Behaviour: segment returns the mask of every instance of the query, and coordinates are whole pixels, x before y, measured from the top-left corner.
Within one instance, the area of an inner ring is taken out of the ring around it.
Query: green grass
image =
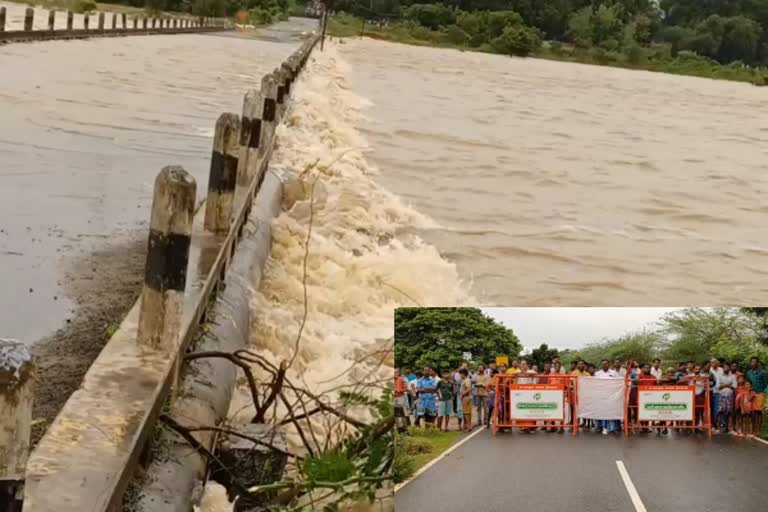
[[[768,440],[768,411],[764,411],[763,425],[761,435],[762,438]]]
[[[562,45],[557,48],[542,48],[530,57],[536,58],[608,66],[706,78],[746,82],[758,85],[768,85],[768,67],[756,68],[744,67],[738,64],[723,65],[695,55],[682,53],[674,59],[669,54],[669,49],[665,47],[651,48],[642,48],[636,59],[630,59],[625,53],[604,51],[598,48],[587,49],[577,49]],[[371,38],[412,45],[437,47],[487,53],[497,53],[488,45],[474,47],[450,41],[446,32],[428,30],[422,26],[415,32],[404,24],[394,22],[384,29],[365,24],[364,36]],[[351,15],[329,17],[327,30],[330,35],[338,37],[347,37],[360,36],[363,21]]]
[[[440,432],[436,430],[429,432],[423,429],[411,429],[411,436],[416,439],[423,439],[429,444],[430,450],[424,453],[420,453],[412,456],[414,472],[454,445],[461,435],[459,431]]]

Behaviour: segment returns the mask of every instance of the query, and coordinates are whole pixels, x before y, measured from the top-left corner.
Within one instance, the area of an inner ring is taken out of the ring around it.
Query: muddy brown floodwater
[[[350,89],[372,103],[358,126],[370,146],[369,161],[380,169],[379,182],[436,223],[418,233],[456,267],[478,301],[490,305],[665,305],[764,304],[768,271],[768,243],[766,233],[768,178],[768,119],[765,115],[766,89],[739,83],[612,68],[400,45],[369,40],[349,40],[338,48],[350,67]]]
[[[302,33],[316,28],[316,20],[294,19],[271,28],[256,38],[227,34],[147,36],[7,45],[0,47],[2,86],[0,90],[0,250],[0,323],[2,334],[32,344],[41,363],[43,388],[37,393],[35,417],[50,418],[79,383],[80,378],[105,342],[111,323],[119,321],[139,293],[153,180],[163,166],[179,163],[198,180],[198,199],[205,195],[214,124],[221,112],[240,112],[244,91],[258,86],[262,76],[278,65],[296,48]]]

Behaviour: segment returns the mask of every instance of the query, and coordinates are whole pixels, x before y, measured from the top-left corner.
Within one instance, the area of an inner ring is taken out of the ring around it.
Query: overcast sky
[[[683,308],[640,308],[628,307],[606,308],[556,308],[552,307],[538,308],[492,308],[481,308],[483,312],[513,330],[525,348],[532,349],[543,343],[559,349],[577,349],[588,343],[620,336],[626,333],[641,331],[643,327],[653,327],[658,319],[665,314]]]

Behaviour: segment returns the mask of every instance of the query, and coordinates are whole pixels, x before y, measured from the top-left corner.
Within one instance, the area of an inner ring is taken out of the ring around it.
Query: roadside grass
[[[762,428],[761,437],[766,440],[768,440],[768,411],[767,409],[764,413],[763,423]]]
[[[396,454],[395,483],[404,481],[419,469],[454,445],[462,434],[458,431],[441,432],[435,429],[430,429],[411,427],[406,434],[397,434],[396,439]]]
[[[768,85],[768,69],[764,67],[757,68],[745,66],[741,63],[721,64],[689,52],[681,52],[672,58],[668,47],[635,48],[632,52],[608,51],[601,48],[582,49],[555,42],[534,52],[530,57],[569,62],[616,67],[706,78],[745,82],[757,85]],[[420,27],[413,29],[404,23],[392,22],[387,27],[365,24],[364,36],[375,39],[411,45],[449,48],[465,51],[499,54],[487,43],[476,47],[454,40],[449,32]],[[350,15],[329,16],[327,30],[330,35],[338,37],[348,37],[359,36],[362,28],[362,20]]]

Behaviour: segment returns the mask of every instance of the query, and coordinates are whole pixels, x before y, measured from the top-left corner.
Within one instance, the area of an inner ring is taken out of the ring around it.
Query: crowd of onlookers
[[[505,407],[504,397],[496,397],[496,375],[516,375],[515,381],[521,384],[547,383],[553,374],[612,379],[622,378],[630,381],[628,400],[630,425],[637,425],[637,385],[685,384],[694,386],[694,422],[641,422],[640,431],[656,430],[659,435],[667,434],[670,426],[695,426],[704,424],[708,408],[714,433],[730,432],[738,436],[753,436],[762,432],[768,382],[768,371],[762,368],[757,357],[752,358],[745,372],[737,363],[714,359],[699,364],[693,361],[679,361],[676,367],[662,368],[660,359],[645,363],[602,360],[599,367],[582,360],[572,362],[567,370],[556,356],[541,368],[530,366],[525,359],[513,360],[509,367],[491,362],[487,366],[481,363],[472,368],[467,362],[456,368],[439,370],[428,367],[415,371],[405,368],[395,370],[395,403],[418,426],[435,427],[446,432],[454,421],[459,430],[469,431],[476,425],[489,425],[495,408]],[[604,434],[621,430],[622,420],[603,420],[579,419],[580,429],[596,429]],[[528,434],[537,430],[562,431],[562,427],[549,423],[542,425],[540,421],[536,426],[520,429]]]

